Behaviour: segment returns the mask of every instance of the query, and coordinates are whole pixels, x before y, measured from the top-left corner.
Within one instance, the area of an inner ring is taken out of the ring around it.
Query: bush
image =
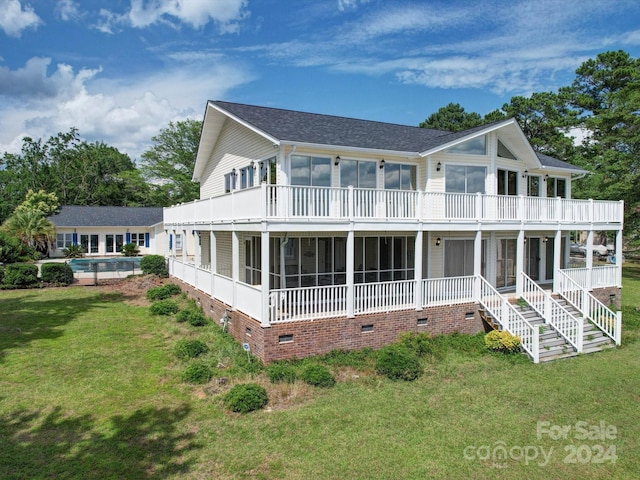
[[[194,384],[203,384],[208,382],[212,377],[213,373],[209,367],[205,364],[201,362],[193,362],[188,365],[183,372],[182,377],[183,381]]]
[[[259,385],[254,383],[247,384],[239,384],[234,386],[224,397],[224,404],[229,410],[240,413],[246,413],[263,408],[268,402],[267,394],[265,389]]]
[[[18,288],[30,287],[38,284],[38,268],[35,264],[19,263],[6,265],[6,268],[3,283],[8,286]]]
[[[503,352],[504,353],[516,353],[520,351],[521,339],[517,336],[513,335],[507,331],[502,331],[494,330],[486,334],[484,338],[485,344],[490,350]]]
[[[296,373],[294,368],[288,364],[275,362],[267,367],[267,374],[272,384],[273,383],[287,383],[291,384],[295,382],[296,378]]]
[[[128,257],[134,257],[139,255],[140,254],[140,250],[137,244],[135,243],[127,243],[122,246],[122,248],[121,252],[123,256]]]
[[[175,319],[179,322],[187,322],[191,325],[195,327],[203,326],[207,324],[208,320],[206,316],[200,311],[192,308],[188,308],[179,312]]]
[[[425,332],[420,333],[412,332],[406,332],[401,334],[398,343],[406,347],[420,357],[422,357],[428,354],[432,354],[434,349],[431,336]]]
[[[71,267],[66,263],[56,263],[53,262],[49,263],[45,263],[41,265],[41,275],[42,281],[52,284],[70,285],[73,281],[74,277]]]
[[[174,353],[179,359],[184,360],[188,360],[194,358],[206,353],[210,350],[205,343],[199,340],[188,340],[184,339],[177,342],[173,349]]]
[[[146,293],[146,298],[151,301],[162,300],[166,299],[172,296],[179,294],[181,291],[180,287],[174,284],[166,284],[166,285],[155,287],[150,288]]]
[[[84,253],[85,253],[83,248],[81,245],[75,244],[77,245],[70,245],[66,247],[62,250],[63,255],[67,258],[80,258],[84,257]]]
[[[163,315],[167,316],[172,315],[177,313],[179,309],[178,305],[175,301],[171,300],[161,300],[152,304],[150,308],[150,312],[154,315]]]
[[[401,344],[395,344],[382,348],[378,353],[378,357],[376,361],[376,372],[393,380],[400,380],[411,381],[417,379],[422,373],[422,368],[417,354],[406,346]]]
[[[5,269],[4,266],[0,265],[0,286],[3,282],[5,273]]]
[[[336,380],[325,366],[318,364],[310,364],[304,368],[301,375],[301,379],[307,384],[320,387],[330,387],[336,384]]]
[[[168,275],[167,267],[165,258],[160,255],[146,255],[141,258],[140,263],[140,268],[144,274],[156,275],[160,277],[167,277]]]
[[[29,246],[15,237],[5,232],[0,231],[0,263],[11,264],[9,263],[24,262],[39,259],[40,255],[35,248]]]

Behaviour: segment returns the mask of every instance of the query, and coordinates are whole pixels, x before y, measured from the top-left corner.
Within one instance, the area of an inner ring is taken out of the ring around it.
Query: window
[[[235,168],[233,171],[224,175],[224,181],[225,193],[229,193],[234,190],[235,190],[235,185],[236,175]]]
[[[323,186],[327,187],[331,185],[331,159],[327,158],[304,156],[294,156],[291,157],[291,185]]]
[[[253,187],[254,183],[254,168],[251,164],[250,166],[246,167],[240,169],[240,189],[243,189]]]
[[[73,234],[71,233],[57,233],[56,238],[56,248],[58,249],[62,249],[67,247],[73,245]]]
[[[445,174],[446,178],[445,183],[446,192],[451,193],[485,193],[485,189],[486,167],[455,165],[446,165]]]
[[[377,172],[376,174],[377,166],[376,162],[372,161],[341,160],[339,164],[340,172],[340,186],[343,187],[353,186],[357,188],[376,188],[377,184]]]
[[[384,170],[385,184],[385,189],[406,190],[416,190],[416,165],[386,163]]]
[[[252,285],[261,285],[261,237],[250,237],[245,240],[245,280],[244,278],[245,283]]]
[[[183,241],[182,234],[176,234],[175,239],[175,246],[176,250],[182,250],[183,248]]]
[[[541,193],[540,184],[540,176],[527,176],[527,196],[539,197]]]
[[[547,197],[557,197],[566,198],[566,179],[562,178],[549,177],[547,180]]]
[[[498,157],[515,160],[517,160],[517,158],[498,138],[497,147],[497,153]]]
[[[498,195],[518,195],[518,172],[499,169],[497,173],[498,179]]]
[[[414,275],[414,264],[415,256],[413,250],[415,237],[409,236],[399,236],[395,237],[355,237],[355,243],[354,262],[356,283],[370,283],[397,280],[412,279]]]
[[[131,233],[131,243],[133,243],[137,245],[138,246],[144,247],[145,245],[145,234],[143,233]]]
[[[287,288],[344,284],[346,280],[346,238],[323,237],[317,238],[303,237],[301,238],[289,238],[285,247],[285,275]]]
[[[444,276],[448,277],[465,276],[474,275],[474,240],[445,239],[444,244]],[[481,275],[485,275],[486,261],[485,255],[486,245],[486,240],[482,240],[481,249]]]
[[[480,136],[449,148],[445,150],[445,153],[465,154],[470,155],[486,155],[486,136]]]
[[[124,243],[124,235],[120,234],[106,234],[106,253],[118,253],[122,251],[122,247]]]
[[[272,157],[259,163],[260,167],[260,183],[267,183],[272,185],[276,185],[276,158]]]

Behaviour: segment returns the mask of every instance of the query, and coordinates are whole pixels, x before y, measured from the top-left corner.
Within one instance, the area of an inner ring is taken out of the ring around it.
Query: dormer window
[[[470,155],[486,155],[486,136],[482,136],[474,138],[462,143],[451,147],[445,150],[445,153],[463,154]]]

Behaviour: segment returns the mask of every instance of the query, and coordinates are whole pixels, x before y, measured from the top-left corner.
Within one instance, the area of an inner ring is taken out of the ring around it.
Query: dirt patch
[[[145,296],[147,291],[151,288],[164,285],[171,282],[166,278],[161,278],[151,275],[141,275],[122,279],[116,279],[100,280],[100,284],[96,287],[99,291],[108,295],[119,294],[121,299],[127,303],[132,305],[139,306],[150,305]]]

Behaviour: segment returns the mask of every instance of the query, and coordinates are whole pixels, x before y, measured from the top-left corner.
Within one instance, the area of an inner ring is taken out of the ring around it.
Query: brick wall
[[[420,332],[427,332],[432,335],[447,334],[455,332],[474,334],[485,330],[478,313],[478,306],[474,303],[449,306],[430,307],[420,311],[410,310],[357,316],[353,318],[339,317],[300,322],[276,324],[264,329],[258,321],[238,311],[231,311],[230,307],[187,284],[175,278],[170,280],[179,285],[189,298],[193,298],[206,314],[218,324],[226,310],[231,320],[227,327],[230,334],[240,343],[249,343],[251,352],[265,363],[274,361],[327,353],[334,349],[351,350],[369,347],[376,349],[394,342],[400,333],[409,331]],[[292,336],[291,341],[280,342],[286,336]]]
[[[611,300],[611,295],[615,296],[614,302],[614,306],[613,310],[621,310],[621,289],[617,287],[607,287],[605,288],[601,288],[593,289],[592,294],[595,297],[606,306],[610,308]]]

